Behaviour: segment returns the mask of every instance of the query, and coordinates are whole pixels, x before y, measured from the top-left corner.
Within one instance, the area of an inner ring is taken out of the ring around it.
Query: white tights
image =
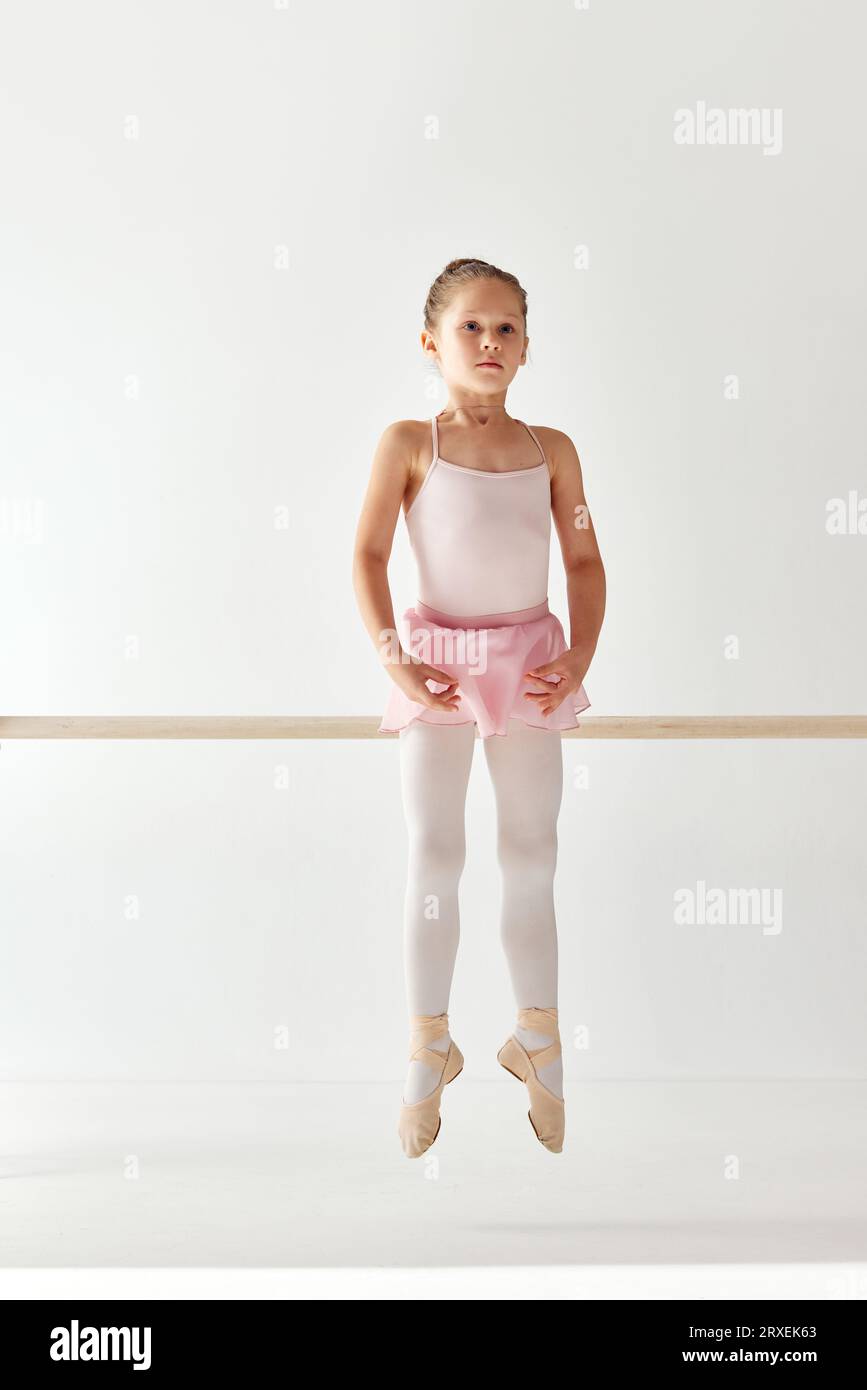
[[[409,844],[404,926],[405,975],[409,1014],[435,1015],[447,1012],[459,937],[458,885],[466,859],[465,801],[475,744],[475,724],[437,725],[416,720],[400,731],[401,787]],[[563,786],[561,731],[541,729],[510,718],[507,736],[493,735],[482,742],[495,793],[497,816],[497,850],[502,879],[500,937],[507,960],[517,1007],[557,1007],[558,948],[552,883],[557,859],[557,825]],[[420,1060],[410,1063],[403,1100],[410,1104],[432,1091],[440,1077]],[[562,1096],[562,1066],[559,1058],[538,1072],[543,1084]],[[516,1028],[516,1035],[526,1048],[545,1046],[551,1036]],[[447,1051],[449,1035],[432,1044],[436,1050]]]

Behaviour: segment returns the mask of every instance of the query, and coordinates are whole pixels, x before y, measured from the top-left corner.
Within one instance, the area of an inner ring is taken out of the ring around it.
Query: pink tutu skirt
[[[569,648],[560,622],[549,609],[547,599],[532,608],[505,613],[466,617],[444,614],[420,602],[403,612],[401,642],[408,653],[458,680],[458,709],[433,709],[410,699],[393,681],[378,732],[398,732],[417,719],[427,723],[452,725],[476,722],[480,738],[507,734],[508,719],[517,718],[534,727],[561,730],[579,727],[576,715],[590,706],[583,684],[550,715],[542,715],[537,702],[523,699],[525,693],[541,691],[523,673],[552,660]],[[448,686],[428,679],[428,689],[439,694]],[[556,676],[544,677],[557,685]]]

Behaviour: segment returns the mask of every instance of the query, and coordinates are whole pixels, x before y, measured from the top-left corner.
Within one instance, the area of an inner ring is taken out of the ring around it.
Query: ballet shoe
[[[447,1052],[437,1051],[427,1045],[448,1032],[448,1013],[433,1016],[417,1015],[411,1016],[410,1060],[418,1060],[434,1068],[442,1068],[439,1082],[432,1092],[417,1102],[409,1104],[402,1102],[399,1115],[398,1130],[406,1156],[412,1158],[421,1156],[436,1141],[441,1125],[440,1106],[443,1089],[463,1070],[464,1057],[452,1039]]]
[[[548,1089],[539,1079],[535,1065],[544,1067],[561,1055],[557,1008],[523,1008],[518,1013],[517,1026],[547,1034],[554,1034],[554,1040],[543,1047],[528,1052],[514,1035],[510,1036],[497,1055],[497,1059],[504,1068],[527,1085],[531,1101],[528,1117],[537,1139],[550,1151],[557,1153],[562,1151],[565,1128],[565,1102]]]

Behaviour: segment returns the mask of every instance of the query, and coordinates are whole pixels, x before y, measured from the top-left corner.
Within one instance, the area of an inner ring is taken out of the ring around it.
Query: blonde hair
[[[461,285],[477,280],[498,279],[510,285],[517,293],[526,331],[527,309],[527,296],[516,277],[510,273],[482,260],[470,258],[463,258],[449,262],[430,287],[424,307],[424,325],[427,331],[433,333],[442,313],[447,307],[456,291]]]

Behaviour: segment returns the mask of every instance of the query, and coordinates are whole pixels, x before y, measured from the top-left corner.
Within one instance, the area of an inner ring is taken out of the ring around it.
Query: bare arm
[[[570,436],[549,428],[545,433],[548,455],[552,462],[551,494],[553,519],[560,543],[566,577],[571,632],[569,649],[553,661],[537,666],[528,674],[535,690],[525,696],[544,714],[552,713],[565,698],[579,689],[595,651],[604,616],[606,600],[606,577],[584,491],[580,461]]]
[[[375,451],[369,480],[356,531],[352,573],[354,590],[363,622],[383,664],[387,664],[390,656],[386,635],[396,633],[394,609],[387,576],[387,569],[402,500],[411,476],[414,463],[410,422],[398,421],[388,426],[381,436]]]
[[[457,683],[449,674],[419,660],[403,648],[396,625],[387,572],[400,507],[415,466],[413,421],[398,421],[387,427],[378,441],[356,531],[352,572],[354,590],[364,625],[376,648],[378,658],[389,674],[411,699],[433,708],[458,709]],[[428,679],[447,686],[447,690],[432,693],[426,683]]]
[[[554,441],[551,450],[554,466],[552,481],[552,515],[560,543],[566,577],[570,622],[570,645],[579,655],[586,673],[595,651],[604,616],[606,603],[606,576],[584,490],[580,461],[571,437],[560,431],[551,431]]]

